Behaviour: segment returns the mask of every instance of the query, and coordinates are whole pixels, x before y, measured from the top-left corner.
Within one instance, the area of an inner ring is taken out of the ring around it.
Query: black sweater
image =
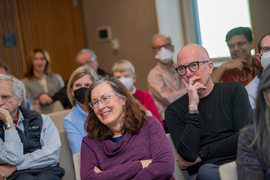
[[[175,146],[180,156],[185,160],[189,162],[194,162],[198,156],[200,150],[203,158],[201,162],[187,169],[190,175],[196,173],[202,164],[211,163],[219,165],[224,163],[233,161],[236,159],[239,130],[252,118],[252,112],[247,93],[244,86],[240,83],[236,82],[229,82],[227,83],[215,83],[213,90],[208,96],[201,98],[198,105],[199,115],[191,115],[187,114],[189,101],[187,94],[178,99],[174,103],[170,104],[165,112],[165,117],[168,128]]]

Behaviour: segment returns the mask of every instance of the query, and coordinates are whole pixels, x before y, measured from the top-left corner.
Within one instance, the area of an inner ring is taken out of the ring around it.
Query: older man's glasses
[[[89,103],[89,106],[93,109],[95,109],[99,107],[99,102],[100,102],[105,105],[110,103],[111,101],[110,97],[114,96],[115,95],[117,94],[113,94],[111,95],[107,95],[103,96],[100,100],[92,101]]]
[[[179,66],[176,68],[175,69],[180,76],[184,76],[187,72],[186,68],[188,67],[191,72],[195,72],[198,71],[199,67],[199,63],[205,63],[209,62],[208,60],[206,61],[196,61],[191,63],[186,66]]]
[[[243,45],[247,43],[247,41],[240,41],[234,44],[228,44],[229,49],[232,49],[236,47],[234,46],[242,47]]]
[[[79,66],[83,66],[87,64],[88,65],[92,63],[96,58],[94,57],[90,58],[92,59],[86,60],[86,61],[79,64]]]
[[[15,95],[4,95],[0,96],[3,101],[6,102],[10,100],[11,100],[11,98]]]
[[[171,43],[169,43],[159,46],[153,46],[153,49],[157,51],[159,51],[162,47],[166,47],[164,48],[169,49],[171,47]]]

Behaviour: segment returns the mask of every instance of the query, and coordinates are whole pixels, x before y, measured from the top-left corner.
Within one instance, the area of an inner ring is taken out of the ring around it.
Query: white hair
[[[97,57],[93,50],[84,48],[85,49],[83,49],[80,51],[78,53],[75,58],[75,62],[77,63],[77,58],[78,56],[87,52],[91,55],[93,55],[91,56],[95,59],[97,59]]]
[[[113,74],[115,72],[126,70],[130,70],[133,75],[135,75],[135,69],[131,62],[127,60],[122,60],[118,62],[117,62],[113,65],[112,70]]]
[[[15,99],[17,99],[17,100],[21,98],[21,94],[23,94],[23,97],[26,97],[26,92],[25,88],[24,83],[13,76],[12,75],[0,74],[0,82],[6,81],[10,81],[13,85],[13,91]]]
[[[158,37],[163,36],[169,39],[170,39],[171,42],[171,37],[166,35],[160,34],[156,34],[152,36],[151,40],[151,44],[153,44],[153,41]]]

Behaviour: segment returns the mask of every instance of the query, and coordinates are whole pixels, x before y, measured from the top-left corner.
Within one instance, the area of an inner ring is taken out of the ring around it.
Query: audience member
[[[174,70],[177,65],[173,62],[172,58],[174,53],[174,47],[171,43],[171,38],[160,34],[155,34],[152,39],[152,44],[153,52],[157,60],[157,64],[149,73],[147,78],[148,86],[148,90],[154,100],[160,116],[163,121],[164,119],[164,112],[168,105],[186,93],[186,90],[181,82],[181,78],[177,76],[177,72]]]
[[[223,64],[213,72],[212,77],[213,82],[227,82],[234,81],[241,82],[245,86],[258,74],[258,70],[262,69],[260,64],[251,54],[251,50],[254,49],[254,43],[251,29],[247,27],[239,27],[232,29],[228,32],[226,36],[226,40],[231,56],[232,60],[227,62]]]
[[[246,87],[249,96],[249,100],[253,110],[256,106],[256,101],[257,91],[260,81],[261,76],[264,72],[264,71],[270,63],[270,31],[268,32],[262,36],[258,43],[258,52],[256,55],[258,62],[260,62],[263,68],[262,70],[259,70],[258,74]]]
[[[144,107],[148,110],[151,111],[152,115],[156,117],[161,123],[163,126],[163,123],[160,118],[156,107],[153,99],[149,93],[145,91],[140,90],[135,87],[134,84],[136,81],[137,76],[135,74],[135,69],[133,65],[127,60],[121,60],[113,65],[112,70],[113,76],[122,82],[127,88],[134,97],[135,99],[139,100]]]
[[[213,64],[209,59],[208,51],[204,47],[194,44],[190,44],[181,49],[177,57],[178,65],[176,69],[187,89],[188,93],[169,105],[165,113],[166,121],[171,136],[178,153],[177,161],[181,169],[186,169],[190,175],[189,179],[220,179],[218,169],[219,165],[235,160],[237,152],[237,142],[239,131],[250,119],[252,115],[252,110],[248,100],[248,95],[243,85],[239,82],[217,83],[212,83],[211,76],[213,69]]]
[[[25,86],[26,90],[27,96],[33,104],[39,104],[40,101],[44,102],[41,104],[51,104],[53,101],[51,97],[57,92],[64,86],[64,83],[62,77],[58,74],[51,73],[51,65],[50,67],[51,62],[49,54],[45,50],[41,49],[35,49],[29,53],[26,63],[27,67],[26,77],[22,80]]]
[[[75,59],[78,66],[78,67],[83,66],[87,66],[92,68],[97,74],[98,75],[102,76],[109,75],[105,71],[99,68],[98,67],[98,60],[96,55],[93,50],[87,49],[82,49],[77,55]]]
[[[236,161],[237,167],[237,175],[239,180],[267,179],[270,179],[270,152],[269,147],[270,141],[269,137],[270,137],[270,84],[270,65],[266,68],[259,84],[257,97],[256,102],[256,107],[254,115],[252,120],[248,126],[241,130],[238,142],[238,152]]]
[[[147,116],[144,107],[135,99],[124,85],[118,80],[114,78],[103,77],[92,84],[86,94],[86,104],[89,104],[88,111],[88,115],[85,126],[88,136],[83,137],[81,153],[81,179],[105,179],[109,177],[112,179],[148,179],[174,179],[172,175],[174,171],[174,159],[172,149],[169,141],[161,125],[154,116]]]
[[[2,62],[0,62],[0,74],[3,74],[10,75],[9,67],[6,63]],[[25,96],[22,102],[21,106],[22,106],[28,109],[33,110],[34,110],[33,106],[31,102],[27,96]]]
[[[25,95],[25,88],[23,83],[12,76],[8,75],[0,74],[0,143],[0,149],[1,147],[0,156],[0,179],[6,179],[10,180],[17,179],[15,180],[36,179],[44,180],[53,179],[60,179],[64,174],[64,169],[58,166],[61,144],[58,132],[54,124],[49,117],[27,109],[21,106],[20,106]]]
[[[95,72],[92,68],[86,66],[82,66],[82,67],[77,68],[72,74],[69,80],[68,87],[67,91],[69,99],[73,107],[71,112],[65,117],[63,122],[70,148],[73,154],[80,152],[81,148],[81,146],[82,138],[87,135],[87,134],[84,128],[84,124],[88,114],[86,109],[88,108],[84,107],[85,95],[87,90],[94,81],[98,79],[98,77]]]
[[[78,66],[78,67],[83,66],[87,66],[92,68],[98,75],[102,76],[109,75],[108,73],[107,73],[103,70],[99,68],[98,67],[98,60],[96,54],[92,51],[94,50],[86,49],[82,49],[76,56],[75,61]],[[72,106],[69,100],[67,93],[67,87],[68,81],[66,81],[65,86],[52,97],[53,101],[60,100],[64,108],[71,108]]]

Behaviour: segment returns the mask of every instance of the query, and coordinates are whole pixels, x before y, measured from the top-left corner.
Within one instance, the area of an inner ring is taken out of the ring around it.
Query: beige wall
[[[147,90],[147,75],[151,68],[152,68],[156,65],[156,61],[152,52],[150,40],[152,36],[158,32],[155,13],[155,5],[153,0],[82,0],[82,6],[86,35],[86,40],[89,48],[94,50],[97,55],[99,62],[99,67],[110,73],[111,73],[111,68],[114,63],[120,60],[125,59],[130,60],[134,66],[137,76],[137,81],[135,84],[136,87],[143,90]],[[117,51],[112,50],[110,42],[97,42],[96,27],[111,26],[112,38],[117,38],[121,48]]]

